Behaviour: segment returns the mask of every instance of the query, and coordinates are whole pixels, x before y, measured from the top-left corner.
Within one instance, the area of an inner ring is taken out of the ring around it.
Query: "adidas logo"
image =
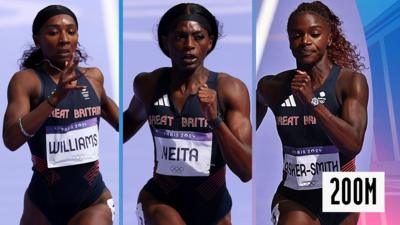
[[[293,95],[291,95],[287,98],[289,99],[286,99],[284,103],[281,104],[282,107],[296,107],[296,105]]]
[[[170,106],[168,98],[168,96],[169,95],[165,94],[154,103],[155,106],[165,106],[169,107]]]

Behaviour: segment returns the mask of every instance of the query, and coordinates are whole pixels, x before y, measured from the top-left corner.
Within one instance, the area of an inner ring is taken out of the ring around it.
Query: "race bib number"
[[[205,133],[186,131],[176,131],[160,129],[155,129],[153,134],[155,142],[156,152],[157,167],[156,171],[158,174],[174,176],[209,176],[210,171],[212,144],[212,132]]]
[[[340,163],[338,149],[334,146],[322,146],[299,148],[284,146],[284,168],[283,168],[287,175],[284,184],[286,187],[297,190],[309,190],[322,188],[322,172],[329,172],[340,171]]]
[[[97,122],[97,118],[93,118],[91,119],[77,122],[64,126],[60,125],[54,126],[46,126],[46,151],[48,168],[52,168],[75,165],[91,162],[95,161],[99,159],[99,155],[98,138],[99,138]]]

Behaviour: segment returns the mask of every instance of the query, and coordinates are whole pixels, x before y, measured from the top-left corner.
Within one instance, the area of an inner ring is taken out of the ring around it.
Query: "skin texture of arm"
[[[337,88],[341,94],[343,102],[342,103],[342,111],[340,117],[332,115],[326,107],[322,105],[315,107],[314,114],[327,134],[335,145],[340,149],[341,153],[350,158],[354,158],[361,150],[367,125],[368,86],[365,78],[362,74],[346,71],[341,77],[339,81],[339,86]]]
[[[70,90],[81,89],[84,87],[77,84],[76,80],[80,77],[74,71],[76,64],[73,63],[69,64],[66,61],[65,70],[57,74],[57,90],[49,97],[47,101],[38,102],[41,90],[41,84],[39,79],[36,75],[34,70],[29,69],[18,72],[12,77],[8,87],[8,103],[3,124],[3,140],[6,147],[13,151],[17,149],[26,142],[28,138],[23,133],[20,127],[19,118],[26,133],[33,135],[41,126],[53,110],[54,109],[52,105],[56,105],[67,95]]]
[[[258,129],[267,112],[268,108],[268,106],[267,97],[265,96],[268,90],[267,85],[268,87],[268,80],[269,80],[273,77],[271,76],[265,76],[259,81],[257,85],[256,96],[256,129]]]
[[[38,102],[41,90],[41,84],[39,78],[36,76],[35,71],[29,69],[18,72],[14,75],[9,84],[8,91],[8,103],[4,119],[3,134],[3,140],[6,146],[13,151],[17,149],[26,142],[28,138],[24,136],[20,128],[19,121],[20,117],[24,130],[30,134],[35,134],[46,120],[48,116],[54,109],[47,101]],[[102,113],[107,112],[103,118],[109,120],[110,124],[116,128],[118,125],[118,109],[114,103],[106,96],[104,89],[102,85],[103,77],[100,71],[96,68],[80,69],[84,74],[88,78],[96,92],[102,104]],[[58,85],[54,94],[49,97],[49,101],[54,105],[58,104],[67,94],[70,90],[83,89],[74,81],[80,77],[72,72],[75,65],[72,65],[64,70],[64,74],[59,77]],[[103,99],[107,99],[104,103]],[[104,105],[106,110],[104,111]]]
[[[108,97],[104,88],[104,77],[101,71],[97,68],[87,68],[89,69],[84,69],[84,72],[86,76],[89,80],[94,88],[98,97],[99,97],[101,104],[101,114],[102,118],[106,120],[112,127],[117,130],[119,126],[118,127],[119,119],[119,115],[118,108],[114,101],[109,97]]]
[[[250,107],[249,95],[246,87],[241,81],[226,74],[220,74],[218,90],[220,100],[225,107],[226,117],[225,123],[222,123],[215,128],[214,132],[216,135],[224,158],[229,167],[242,181],[246,182],[250,180],[252,176],[251,143],[251,125],[249,117]]]
[[[156,77],[161,73],[157,70],[150,73],[142,73],[137,75],[134,80],[133,85],[134,95],[130,102],[128,109],[124,111],[123,117],[124,127],[123,141],[126,142],[143,126],[147,119],[146,105],[150,104],[151,99],[155,83],[154,77]]]
[[[338,116],[333,115],[323,104],[319,104],[317,107],[313,108],[315,117],[317,118],[318,122],[323,128],[335,146],[337,146],[341,153],[350,158],[354,158],[361,150],[367,125],[368,86],[364,75],[345,69],[343,69],[338,79],[336,86],[337,99],[341,102],[342,106],[341,114]],[[302,100],[306,104],[311,108],[311,98],[314,97],[312,79],[307,73],[297,70],[291,84],[292,92]]]
[[[31,99],[36,99],[40,96],[41,85],[33,70],[24,70],[15,74],[10,81],[8,88],[8,103],[3,124],[3,140],[6,147],[12,151],[16,150],[27,141],[27,137],[25,137],[21,131],[18,121],[19,118],[21,118],[24,130],[30,134],[34,134],[41,126],[45,121],[50,113],[52,112],[53,108],[45,101],[36,106],[36,108],[31,111]]]

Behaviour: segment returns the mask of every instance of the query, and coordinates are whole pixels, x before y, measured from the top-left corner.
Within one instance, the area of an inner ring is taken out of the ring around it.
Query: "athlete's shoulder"
[[[239,96],[236,95],[241,95],[248,96],[248,89],[244,82],[241,80],[229,74],[225,73],[218,73],[218,92],[222,93],[225,96],[230,96],[235,99]]]
[[[249,95],[248,90],[244,82],[241,80],[237,78],[226,73],[218,73],[218,86],[217,90],[219,95],[221,98],[222,102],[224,102],[229,105],[233,105],[239,102],[244,102],[249,101]]]
[[[22,93],[22,92],[26,93],[31,96],[36,96],[40,95],[41,83],[36,71],[32,69],[24,69],[15,73],[12,77],[9,83],[8,88],[8,92],[9,94],[16,93]]]
[[[244,82],[241,80],[229,74],[220,72],[219,74],[218,72],[218,83],[224,87],[226,86],[228,88],[247,88]]]
[[[159,68],[153,71],[149,72],[142,72],[136,75],[134,79],[134,85],[146,85],[153,84],[157,82],[161,76],[170,70],[170,68],[164,67],[163,68]]]
[[[142,100],[148,99],[149,97],[154,95],[156,89],[158,84],[159,84],[159,80],[163,74],[167,73],[170,69],[171,68],[159,68],[151,72],[142,72],[135,76],[133,84],[134,93],[139,96]]]
[[[10,85],[15,85],[13,84],[20,85],[21,85],[25,87],[30,86],[36,85],[40,81],[36,71],[32,69],[24,69],[15,73],[12,77],[10,81]]]
[[[352,91],[355,89],[362,91],[364,91],[361,89],[368,89],[368,87],[367,80],[365,75],[359,72],[346,68],[342,68],[338,79],[339,83],[340,86],[344,87],[345,91]]]
[[[277,87],[279,88],[283,85],[287,84],[287,83],[291,77],[292,73],[293,75],[293,70],[288,70],[279,73],[275,75],[268,75],[264,76],[258,81],[257,86],[257,91],[264,91],[273,88]]]
[[[267,75],[262,77],[259,82],[263,83],[276,82],[280,82],[285,81],[290,78],[293,73],[293,70],[287,70],[285,71],[284,71],[274,75]]]
[[[361,80],[365,80],[366,82],[366,78],[365,75],[361,73],[348,68],[341,68],[341,72],[340,76],[348,81]]]
[[[78,70],[83,74],[89,79],[92,79],[97,81],[103,84],[104,80],[104,76],[100,69],[96,67],[78,67]]]
[[[36,72],[35,70],[31,69],[22,69],[22,70],[15,72],[12,78],[19,79],[28,79],[32,78],[37,77]]]

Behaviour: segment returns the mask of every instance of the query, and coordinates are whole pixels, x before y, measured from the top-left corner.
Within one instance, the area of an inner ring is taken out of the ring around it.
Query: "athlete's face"
[[[204,60],[207,55],[207,52],[212,48],[213,38],[209,36],[208,31],[201,26],[198,22],[192,21],[180,21],[177,25],[169,34],[164,40],[164,46],[166,47],[172,62],[172,65],[180,69],[185,70],[192,70],[202,65]]]
[[[290,46],[293,55],[296,59],[297,63],[301,65],[314,65],[320,61],[324,56],[327,56],[327,48],[331,40],[331,36],[329,26],[327,22],[321,17],[317,15],[309,13],[298,14],[293,20],[293,23],[288,26],[288,31]]]
[[[65,62],[71,60],[75,52],[77,47],[78,39],[77,26],[74,19],[70,16],[65,14],[61,14],[52,17],[46,21],[46,22],[42,27],[37,35],[34,36],[35,43],[41,50],[45,59],[49,59],[53,64],[62,69],[65,65]]]

